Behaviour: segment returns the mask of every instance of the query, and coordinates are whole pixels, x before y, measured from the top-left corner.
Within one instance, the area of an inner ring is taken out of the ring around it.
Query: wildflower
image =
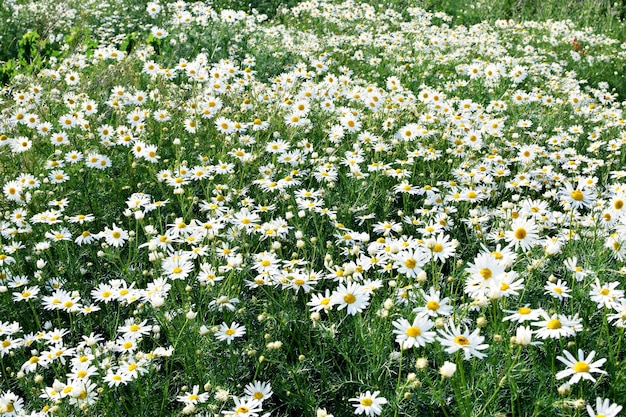
[[[451,378],[454,374],[456,372],[457,366],[456,364],[448,361],[445,361],[443,365],[441,366],[439,370],[439,374],[444,378]]]
[[[326,289],[324,294],[312,294],[311,299],[307,304],[312,312],[317,312],[321,311],[328,312],[332,307],[331,298],[331,294],[329,290],[330,289]]]
[[[515,311],[509,310],[503,310],[510,315],[504,317],[502,321],[512,321],[516,322],[521,323],[528,321],[533,321],[538,319],[543,311],[543,309],[531,309],[528,305],[524,305],[524,306]]]
[[[563,263],[565,267],[569,270],[573,272],[575,277],[578,282],[582,281],[591,271],[583,269],[583,268],[577,265],[578,258],[575,256],[566,259]]]
[[[524,251],[530,250],[539,241],[538,236],[538,230],[536,225],[533,220],[515,219],[511,225],[511,230],[505,232],[504,238],[510,245],[516,249],[520,248]]]
[[[392,323],[395,328],[393,332],[396,336],[396,342],[400,344],[401,349],[408,349],[415,346],[419,347],[425,345],[434,341],[435,332],[429,331],[435,324],[427,318],[419,315],[411,323],[407,320],[403,318],[396,320]]]
[[[254,381],[246,385],[244,389],[245,394],[249,397],[256,400],[262,402],[266,399],[272,396],[273,392],[271,386],[272,385],[268,382]]]
[[[36,297],[40,290],[38,286],[32,286],[34,287],[30,287],[26,288],[20,292],[13,293],[13,297],[14,301],[27,301],[32,299]]]
[[[193,404],[202,403],[206,402],[209,398],[209,394],[205,392],[199,395],[199,385],[194,385],[191,392],[189,392],[183,395],[177,396],[177,400],[186,404]]]
[[[557,356],[557,359],[569,367],[568,368],[557,373],[554,377],[558,380],[565,378],[571,375],[572,376],[568,382],[571,384],[577,383],[582,378],[596,382],[595,378],[590,374],[593,373],[607,374],[607,372],[600,369],[600,366],[606,362],[605,358],[592,362],[596,352],[592,350],[586,358],[582,349],[578,349],[578,358],[575,358],[569,351],[563,351],[565,357]]]
[[[438,341],[447,348],[445,350],[448,354],[452,354],[460,350],[463,350],[465,360],[469,360],[473,356],[481,359],[486,357],[487,355],[478,351],[480,351],[490,347],[486,344],[482,344],[484,337],[479,335],[480,329],[476,328],[471,334],[467,328],[463,331],[458,327],[453,324],[449,324],[444,330],[440,330]]]
[[[399,274],[403,274],[410,278],[416,277],[423,271],[421,267],[425,265],[429,260],[430,254],[420,247],[415,249],[401,252],[397,255],[394,267],[396,267]]]
[[[598,308],[606,307],[607,308],[612,308],[620,302],[618,301],[624,297],[624,291],[616,289],[620,282],[615,281],[608,284],[601,284],[597,278],[595,283],[591,285],[591,290],[590,292],[591,300],[597,303]]]
[[[380,391],[374,391],[372,394],[369,390],[364,394],[360,394],[358,398],[352,398],[348,401],[356,403],[352,405],[356,408],[355,413],[356,415],[364,414],[367,416],[376,416],[381,414],[382,410],[381,406],[387,403],[386,399],[382,397],[379,397]]]
[[[242,325],[232,322],[230,326],[223,322],[220,326],[219,330],[216,334],[216,338],[221,341],[226,341],[229,346],[235,338],[244,336],[246,332],[246,328]]]
[[[109,387],[116,387],[120,385],[125,385],[132,379],[129,375],[125,374],[119,370],[115,372],[111,369],[109,369],[103,380],[108,384]]]
[[[580,181],[576,188],[569,182],[566,182],[564,186],[559,193],[563,201],[570,207],[574,209],[589,208],[595,200],[595,196],[593,188],[591,186],[587,186],[584,182]]]
[[[112,246],[116,247],[120,247],[124,245],[127,240],[128,240],[129,236],[128,232],[118,227],[114,223],[111,230],[107,226],[104,231],[100,233],[100,237],[104,237],[106,243]]]
[[[340,284],[338,288],[332,293],[331,301],[333,305],[338,305],[338,310],[346,309],[346,313],[350,315],[354,315],[359,312],[362,312],[369,304],[369,292],[366,292],[360,284],[352,282],[345,286],[344,284]]]
[[[571,290],[563,280],[559,279],[556,283],[550,282],[548,281],[544,287],[545,291],[544,294],[549,295],[560,300],[567,298],[571,298],[571,295],[569,293]]]
[[[541,342],[532,342],[532,336],[533,332],[531,331],[530,326],[521,326],[516,329],[515,343],[521,346],[524,346],[541,344]]]
[[[225,411],[223,415],[230,415],[238,417],[256,417],[262,410],[262,402],[253,398],[252,399],[243,397],[244,398],[240,398],[234,397],[235,406],[232,411]]]
[[[622,409],[623,407],[615,403],[611,403],[610,399],[602,399],[599,397],[596,398],[596,408],[594,412],[593,408],[589,405],[585,406],[590,417],[616,417]]]
[[[581,320],[576,316],[571,318],[564,315],[556,314],[550,316],[544,312],[541,315],[543,319],[532,323],[532,325],[540,328],[535,331],[537,336],[542,339],[552,338],[553,339],[558,339],[562,337],[570,337],[575,335],[582,330]]]

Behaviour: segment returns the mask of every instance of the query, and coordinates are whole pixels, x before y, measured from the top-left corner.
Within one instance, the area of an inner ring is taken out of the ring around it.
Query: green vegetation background
[[[626,38],[626,0],[432,0],[356,0],[357,2],[366,1],[379,7],[390,7],[400,11],[410,7],[419,6],[431,11],[441,11],[453,17],[453,24],[473,25],[482,21],[492,22],[499,19],[528,20],[538,21],[571,19],[578,27],[592,27],[595,31],[625,42]],[[44,14],[27,19],[12,19],[9,2],[26,6],[33,1],[19,0],[1,0],[0,5],[0,84],[6,84],[19,71],[29,70],[36,71],[47,56],[54,56],[55,51],[50,49],[46,39],[58,25],[53,16]],[[273,18],[277,16],[277,10],[281,7],[291,7],[297,4],[299,0],[212,0],[211,4],[217,9],[228,8],[240,10],[256,10]],[[587,74],[590,82],[605,81],[622,97],[626,97],[626,71],[622,68],[608,64],[597,68],[597,73]],[[109,2],[112,14],[120,11],[144,13],[147,0],[113,0]],[[76,22],[75,34],[89,27],[90,13],[83,13]],[[84,2],[77,0],[69,0],[68,6],[77,1],[83,5],[79,9],[84,10]],[[97,7],[102,13],[102,2]],[[121,2],[125,7],[119,7]]]

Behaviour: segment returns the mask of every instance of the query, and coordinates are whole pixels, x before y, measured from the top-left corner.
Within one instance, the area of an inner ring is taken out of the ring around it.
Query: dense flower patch
[[[0,277],[0,415],[233,415],[238,416],[337,415],[618,415],[626,393],[623,340],[626,315],[624,284],[626,249],[626,162],[621,150],[626,141],[622,104],[606,82],[591,85],[579,75],[626,57],[626,45],[564,21],[453,25],[449,16],[413,7],[401,12],[353,2],[305,1],[269,20],[263,14],[215,9],[207,2],[151,2],[128,27],[148,29],[125,34],[117,18],[99,14],[87,40],[64,38],[63,28],[49,40],[58,50],[37,73],[16,75],[0,100],[0,171],[2,175]]]

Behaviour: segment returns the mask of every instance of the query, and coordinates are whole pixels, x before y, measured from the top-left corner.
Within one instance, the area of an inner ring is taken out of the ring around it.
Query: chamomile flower
[[[515,219],[511,224],[511,229],[505,232],[504,238],[508,242],[510,246],[524,251],[528,251],[539,242],[538,228],[533,220]]]
[[[549,295],[560,300],[564,300],[566,298],[571,298],[570,292],[571,290],[563,280],[560,279],[555,283],[548,281],[544,287],[545,291],[544,294]]]
[[[346,313],[349,315],[354,315],[368,307],[369,301],[370,293],[364,290],[360,284],[352,282],[347,285],[341,284],[339,286],[333,293],[331,299],[332,305],[338,305],[337,309],[339,310],[346,309]]]
[[[380,391],[370,392],[368,389],[365,393],[360,394],[357,398],[353,398],[349,399],[350,402],[354,402],[353,406],[356,408],[354,412],[357,415],[364,414],[369,417],[374,416],[379,416],[382,412],[382,405],[387,404],[387,400],[383,397],[379,397]]]
[[[581,380],[581,378],[595,382],[596,380],[590,373],[608,374],[599,368],[607,361],[603,358],[593,362],[596,352],[592,350],[586,357],[582,349],[578,349],[578,357],[576,358],[568,351],[563,351],[565,357],[557,356],[558,360],[567,365],[566,369],[557,373],[554,377],[558,380],[571,376],[570,380],[567,382],[570,384],[574,384]]]
[[[481,359],[488,355],[479,351],[487,349],[490,345],[482,343],[485,338],[479,335],[480,329],[478,328],[470,333],[466,327],[463,331],[458,327],[453,324],[448,324],[444,330],[440,330],[438,340],[445,349],[448,354],[452,354],[460,350],[463,351],[465,360],[469,360],[472,356]]]
[[[596,406],[595,411],[588,403],[586,407],[588,413],[590,417],[616,417],[622,409],[623,407],[615,403],[611,403],[610,399],[603,399],[597,396],[596,401]]]
[[[575,336],[578,332],[582,330],[582,320],[576,316],[572,318],[559,314],[548,315],[547,313],[543,312],[540,317],[544,320],[539,320],[531,323],[532,326],[539,327],[535,330],[537,338],[546,339],[550,338],[554,339],[558,339],[562,337],[568,337]]]
[[[610,309],[619,304],[619,300],[624,297],[624,291],[616,288],[620,283],[616,281],[606,284],[601,284],[599,280],[597,279],[591,286],[590,296],[592,301],[596,302],[599,308],[605,307]]]
[[[124,245],[127,240],[128,240],[129,236],[128,232],[120,228],[115,224],[110,228],[106,227],[104,231],[100,233],[100,236],[104,238],[107,244],[116,247],[120,247]]]
[[[199,393],[199,385],[194,385],[191,391],[186,393],[182,395],[177,396],[177,400],[186,404],[195,404],[202,403],[206,402],[209,398],[209,393],[205,392],[203,393]]]
[[[234,397],[235,406],[231,411],[224,411],[223,414],[226,415],[231,415],[237,417],[257,417],[262,410],[262,402],[253,398],[249,398],[245,397],[240,398]]]
[[[262,402],[272,396],[273,392],[270,382],[262,381],[253,381],[245,386],[244,391],[248,397]]]
[[[424,346],[428,343],[432,343],[436,334],[434,331],[429,331],[435,324],[426,317],[419,315],[411,322],[403,318],[396,320],[392,323],[395,328],[393,332],[396,336],[396,342],[400,345],[401,349],[408,349],[415,346],[419,347]]]
[[[235,322],[233,322],[229,325],[224,322],[220,326],[220,328],[216,334],[216,338],[221,341],[226,341],[230,345],[235,338],[242,337],[246,334],[246,327]]]

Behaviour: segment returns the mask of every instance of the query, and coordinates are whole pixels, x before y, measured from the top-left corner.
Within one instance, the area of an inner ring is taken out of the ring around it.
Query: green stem
[[[504,376],[498,380],[498,383],[496,388],[492,395],[484,405],[478,412],[474,417],[479,417],[495,399],[501,388],[504,383],[504,379],[508,379],[511,372],[516,363],[520,356],[522,347],[519,345],[515,356],[511,362],[510,365],[506,371]]]

